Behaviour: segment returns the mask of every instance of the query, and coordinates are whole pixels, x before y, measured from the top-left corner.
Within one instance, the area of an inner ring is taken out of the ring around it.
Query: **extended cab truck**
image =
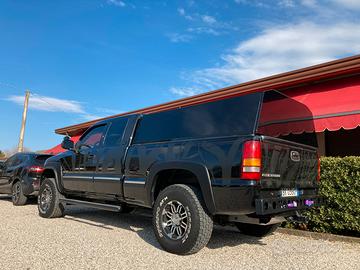
[[[321,204],[321,200],[318,196],[318,180],[319,164],[316,148],[306,145],[271,137],[261,134],[261,130],[269,130],[269,123],[259,123],[263,109],[269,101],[279,100],[286,103],[290,103],[292,108],[308,111],[306,107],[277,92],[272,91],[265,93],[255,93],[151,114],[123,116],[102,121],[89,128],[81,137],[76,145],[66,136],[63,142],[63,147],[70,150],[47,160],[41,183],[38,207],[40,216],[47,218],[63,216],[66,204],[74,204],[108,210],[123,212],[130,211],[135,205],[153,209],[153,223],[155,235],[163,248],[171,253],[188,254],[197,252],[207,244],[210,238],[214,221],[223,224],[233,223],[244,233],[258,236],[262,236],[274,230],[285,217],[296,216],[298,211]]]

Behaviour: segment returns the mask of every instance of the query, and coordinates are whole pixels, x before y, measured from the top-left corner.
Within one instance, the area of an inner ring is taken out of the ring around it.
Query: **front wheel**
[[[236,227],[244,234],[252,236],[261,237],[263,237],[270,234],[276,230],[279,226],[281,224],[262,225],[255,224],[241,223],[235,223]]]
[[[17,206],[21,206],[26,204],[27,200],[27,197],[24,195],[21,183],[22,182],[18,181],[14,183],[12,187],[12,199],[13,205]]]
[[[207,245],[212,233],[213,226],[213,222],[204,205],[201,195],[197,189],[193,187],[181,184],[176,184],[165,188],[158,196],[154,207],[153,224],[156,237],[162,247],[169,252],[183,255],[192,254],[197,252]]]
[[[62,204],[60,204],[59,200],[61,196],[61,195],[58,191],[55,183],[55,179],[51,178],[46,178],[42,183],[40,187],[38,198],[38,207],[39,215],[42,217],[47,218],[51,218],[62,217],[64,214],[64,208]]]

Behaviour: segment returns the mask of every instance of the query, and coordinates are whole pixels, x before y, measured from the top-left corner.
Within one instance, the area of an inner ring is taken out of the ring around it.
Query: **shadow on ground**
[[[107,230],[114,230],[114,228],[126,229],[137,233],[139,237],[147,243],[159,249],[162,249],[157,241],[153,232],[151,211],[138,208],[130,214],[124,214],[84,208],[71,207],[66,210],[65,219],[93,226],[100,227]],[[212,236],[207,246],[209,249],[218,249],[224,247],[233,247],[245,244],[266,245],[261,242],[261,238],[247,236],[240,233],[236,228],[228,226],[227,227],[215,226],[213,232]]]
[[[4,194],[0,194],[0,200],[4,201],[8,201],[8,202],[12,203],[12,199],[11,195]],[[28,198],[26,205],[37,205],[37,198],[35,197],[32,197]]]

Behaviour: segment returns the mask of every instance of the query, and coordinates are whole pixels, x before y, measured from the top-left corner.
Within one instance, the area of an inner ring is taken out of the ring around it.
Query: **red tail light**
[[[44,170],[44,168],[39,166],[32,166],[27,169],[29,173],[30,172],[37,173],[42,173]]]
[[[241,178],[247,180],[260,180],[261,176],[261,142],[259,141],[246,141],[244,144],[243,149],[243,153],[241,169]]]
[[[318,154],[317,165],[317,181],[320,181],[320,157]]]

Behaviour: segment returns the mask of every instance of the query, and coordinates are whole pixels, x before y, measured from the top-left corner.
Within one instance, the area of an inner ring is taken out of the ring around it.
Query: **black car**
[[[153,225],[155,234],[162,247],[169,252],[180,254],[189,254],[197,252],[209,242],[214,222],[221,224],[233,224],[246,234],[263,236],[275,230],[284,217],[298,217],[300,211],[323,203],[318,195],[319,177],[319,164],[316,147],[272,137],[279,127],[288,123],[266,121],[266,110],[269,106],[273,109],[294,108],[308,115],[309,111],[305,106],[280,93],[274,92],[256,93],[160,112],[147,114],[135,114],[104,120],[95,124],[84,133],[76,145],[66,137],[62,147],[71,150],[50,158],[46,161],[38,198],[38,207],[40,216],[50,218],[63,216],[66,205],[79,205],[121,212],[125,212],[135,206],[140,206],[153,209]]]
[[[43,165],[47,158],[51,157],[51,155],[40,154],[34,153],[17,153],[7,159],[4,163],[0,163],[0,193],[12,195],[12,200],[14,205],[22,205],[26,204],[28,197],[33,196],[37,196],[39,188],[39,177],[44,170]]]

